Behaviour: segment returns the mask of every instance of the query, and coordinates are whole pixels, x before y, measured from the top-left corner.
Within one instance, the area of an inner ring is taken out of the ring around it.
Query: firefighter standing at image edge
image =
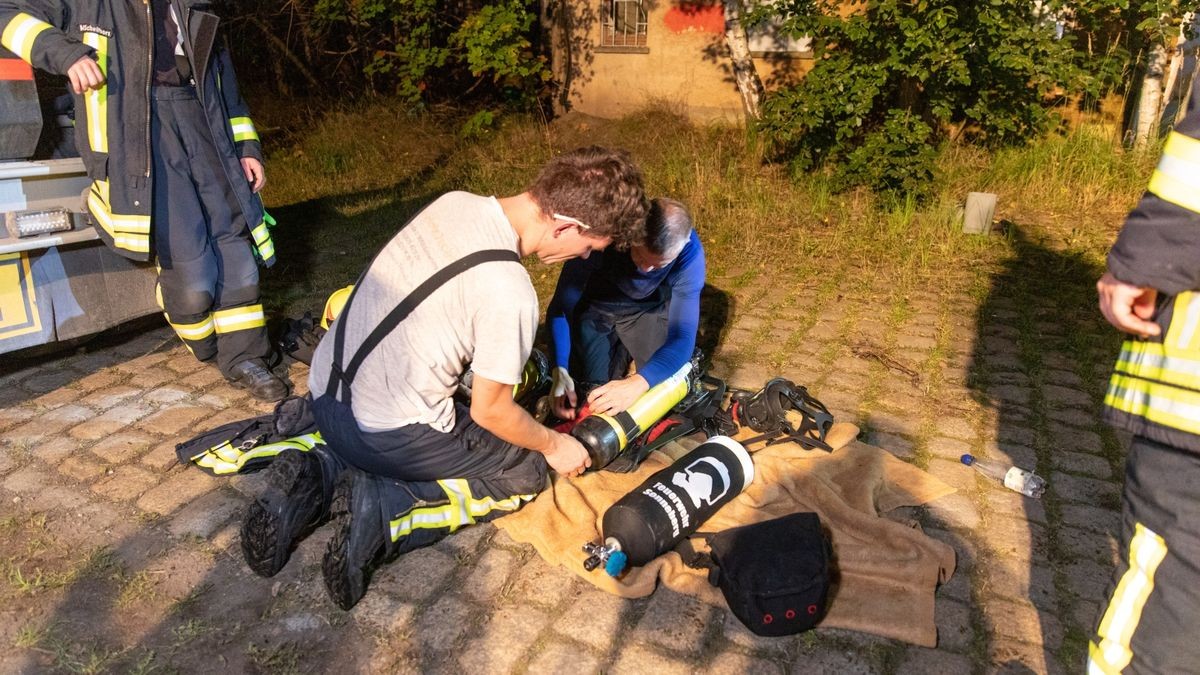
[[[85,114],[76,124],[76,143],[92,185],[87,195],[88,210],[102,239],[119,254],[137,261],[154,260],[159,270],[157,295],[169,323],[197,359],[215,362],[227,379],[263,400],[278,400],[288,393],[286,385],[268,369],[272,354],[259,297],[258,263],[273,265],[275,254],[259,192],[265,182],[259,138],[240,94],[229,54],[218,34],[219,17],[192,0],[144,0],[140,2],[106,2],[99,0],[0,0],[0,44],[37,68],[67,76],[75,96],[75,109]]]
[[[1105,418],[1135,435],[1128,452],[1123,496],[1120,559],[1089,649],[1089,674],[1195,672],[1200,662],[1200,644],[1195,637],[1200,621],[1200,493],[1195,486],[1200,479],[1200,99],[1200,87],[1194,87],[1186,116],[1171,133],[1145,195],[1129,216],[1107,259],[1108,271],[1097,283],[1102,314],[1117,328],[1134,336],[1124,342],[1107,392]]]

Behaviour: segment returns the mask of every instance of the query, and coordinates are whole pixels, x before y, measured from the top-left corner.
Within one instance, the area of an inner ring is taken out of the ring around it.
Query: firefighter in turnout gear
[[[1200,493],[1195,486],[1200,479],[1200,100],[1200,86],[1195,86],[1186,116],[1171,133],[1144,197],[1129,216],[1108,258],[1108,271],[1097,284],[1104,318],[1131,337],[1123,344],[1105,400],[1107,420],[1135,435],[1128,452],[1122,510],[1121,557],[1089,651],[1088,672],[1094,674],[1191,672],[1200,662],[1196,628],[1200,623]]]
[[[159,270],[158,299],[171,326],[198,360],[214,361],[228,380],[264,400],[278,400],[288,393],[286,385],[267,368],[272,352],[259,299],[258,264],[273,265],[275,254],[259,192],[265,180],[259,139],[239,90],[229,54],[217,34],[219,21],[206,4],[192,0],[144,0],[140,2],[107,2],[100,0],[0,0],[0,43],[33,66],[68,77],[75,96],[77,147],[93,183],[87,197],[88,210],[103,240],[117,252],[136,261],[154,260]]]
[[[242,524],[241,541],[248,566],[267,577],[279,572],[299,541],[332,517],[334,529],[323,563],[325,586],[338,606],[348,610],[362,598],[374,569],[404,552],[433,543],[460,528],[517,510],[545,487],[548,466],[564,477],[580,475],[590,461],[579,441],[541,425],[514,401],[514,385],[520,383],[533,345],[538,309],[537,296],[520,258],[535,254],[545,264],[586,256],[611,244],[624,248],[642,238],[647,205],[639,172],[625,153],[594,147],[561,154],[548,162],[527,192],[500,199],[461,192],[443,194],[418,214],[380,251],[356,284],[313,356],[309,381],[317,427],[327,445],[308,452],[284,450],[267,470],[265,491],[251,505]],[[469,407],[452,399],[468,363],[473,374]]]

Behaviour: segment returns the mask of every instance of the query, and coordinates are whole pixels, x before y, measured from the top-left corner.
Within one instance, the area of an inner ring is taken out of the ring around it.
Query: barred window
[[[601,13],[602,29],[600,47],[627,47],[646,48],[648,17],[642,0],[602,0]]]

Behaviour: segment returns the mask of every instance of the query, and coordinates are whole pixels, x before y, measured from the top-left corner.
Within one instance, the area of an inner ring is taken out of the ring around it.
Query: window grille
[[[602,22],[601,47],[631,47],[642,48],[646,47],[648,20],[646,11],[642,0],[602,0]]]

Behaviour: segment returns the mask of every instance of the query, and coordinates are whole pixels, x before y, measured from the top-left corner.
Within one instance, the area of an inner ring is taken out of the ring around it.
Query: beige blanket
[[[821,626],[857,630],[931,647],[935,645],[934,590],[955,571],[954,549],[927,536],[918,528],[880,517],[880,513],[902,506],[917,506],[954,492],[952,488],[923,471],[900,460],[879,448],[854,441],[859,429],[849,424],[835,424],[828,437],[836,452],[810,451],[790,442],[767,447],[753,453],[756,474],[752,485],[700,527],[708,533],[801,511],[816,512],[831,535],[836,573],[829,611]],[[596,472],[569,481],[556,477],[551,487],[518,512],[496,521],[496,525],[517,541],[529,543],[551,564],[560,564],[605,591],[631,598],[649,595],[660,581],[670,588],[716,605],[725,603],[718,588],[708,585],[706,571],[686,567],[674,551],[659,557],[644,567],[632,569],[617,581],[598,570],[588,573],[583,567],[582,543],[599,540],[600,521],[607,507],[696,443],[666,445],[666,452],[652,454],[635,473]]]

